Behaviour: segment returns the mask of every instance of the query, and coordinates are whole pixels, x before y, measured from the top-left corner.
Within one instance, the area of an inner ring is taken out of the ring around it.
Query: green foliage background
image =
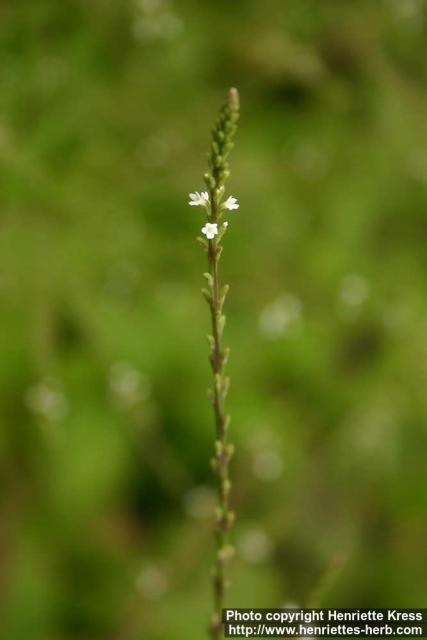
[[[180,640],[203,637],[210,609],[209,569],[213,552],[209,514],[213,426],[205,391],[210,377],[207,358],[208,313],[200,293],[205,258],[195,241],[204,217],[187,206],[187,192],[201,189],[210,128],[229,85],[240,87],[243,116],[232,163],[231,191],[242,207],[231,215],[221,271],[232,286],[227,307],[227,343],[232,346],[230,409],[237,454],[233,465],[237,555],[228,603],[235,606],[279,606],[291,602],[344,606],[426,606],[427,252],[427,26],[424,0],[215,0],[142,0],[4,0],[0,7],[0,403],[1,530],[0,545],[1,638],[5,640]]]

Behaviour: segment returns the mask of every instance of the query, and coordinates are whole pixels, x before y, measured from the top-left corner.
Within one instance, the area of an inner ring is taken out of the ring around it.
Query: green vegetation
[[[229,86],[238,86],[244,106],[229,188],[242,205],[224,239],[223,278],[234,285],[227,307],[227,343],[234,347],[228,371],[234,382],[227,406],[233,417],[233,507],[240,513],[233,536],[237,551],[228,603],[234,606],[280,606],[288,601],[341,606],[416,606],[424,603],[427,576],[425,473],[427,385],[427,76],[426,7],[423,0],[243,0],[210,2],[151,0],[5,0],[0,6],[0,463],[2,480],[0,566],[2,640],[183,640],[203,638],[212,603],[208,576],[214,551],[211,511],[214,486],[208,464],[212,446],[212,417],[205,393],[210,374],[206,354],[206,308],[198,290],[205,261],[194,240],[200,229],[200,211],[187,205],[188,193],[196,189],[208,140],[206,128]]]

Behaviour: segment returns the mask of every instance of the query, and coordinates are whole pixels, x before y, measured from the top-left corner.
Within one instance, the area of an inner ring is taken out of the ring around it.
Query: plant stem
[[[231,196],[224,203],[225,183],[229,176],[228,157],[233,147],[233,141],[239,117],[239,94],[234,87],[229,92],[212,131],[211,147],[208,156],[209,171],[205,174],[204,178],[208,192],[190,194],[190,204],[205,207],[207,218],[207,224],[202,230],[206,238],[198,237],[199,241],[207,253],[208,263],[208,272],[204,274],[207,281],[207,287],[201,290],[210,308],[212,333],[209,337],[210,347],[210,360],[213,376],[213,386],[209,393],[214,413],[216,438],[215,443],[215,452],[211,462],[216,478],[218,506],[217,504],[215,529],[216,553],[213,576],[214,608],[211,619],[209,629],[212,640],[218,640],[222,635],[222,612],[227,584],[227,565],[234,553],[233,547],[229,544],[229,532],[234,520],[234,515],[230,509],[229,498],[231,485],[229,475],[229,465],[233,452],[233,447],[228,440],[229,417],[225,411],[225,402],[229,385],[229,378],[224,373],[229,351],[222,348],[222,337],[225,321],[223,307],[228,290],[228,285],[221,287],[219,277],[219,262],[222,251],[221,240],[228,227],[228,222],[220,223],[227,210],[237,209],[236,199]]]
[[[212,639],[221,638],[222,626],[221,619],[226,587],[226,565],[232,556],[233,550],[228,541],[228,533],[231,527],[234,517],[229,507],[229,494],[231,486],[229,475],[229,464],[232,453],[232,448],[228,441],[228,430],[229,418],[225,412],[225,399],[228,388],[228,380],[224,374],[227,355],[222,349],[221,341],[222,337],[222,302],[220,296],[220,286],[218,268],[220,248],[216,239],[209,241],[208,254],[209,273],[212,277],[212,294],[210,307],[211,313],[213,340],[210,360],[213,373],[213,388],[211,398],[214,411],[216,431],[215,456],[212,462],[217,481],[218,504],[215,533],[216,543],[216,558],[213,573],[214,607],[210,630]],[[217,222],[217,213],[215,200],[216,196],[215,191],[211,189],[211,221]]]

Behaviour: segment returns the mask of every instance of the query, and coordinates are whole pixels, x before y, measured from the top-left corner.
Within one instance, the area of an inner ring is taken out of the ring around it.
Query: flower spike
[[[233,554],[229,539],[229,534],[234,517],[230,507],[230,488],[229,465],[233,449],[228,439],[230,417],[226,414],[224,405],[229,386],[229,379],[225,372],[229,349],[223,348],[222,339],[225,322],[223,308],[228,286],[221,286],[219,276],[219,262],[222,251],[222,239],[228,227],[228,221],[221,222],[225,212],[239,209],[236,197],[230,196],[225,199],[225,183],[230,174],[228,160],[231,151],[239,117],[239,97],[236,89],[230,89],[212,132],[211,147],[208,156],[209,170],[204,177],[208,192],[197,192],[190,194],[190,206],[205,206],[207,213],[207,222],[201,230],[204,237],[198,237],[207,254],[209,271],[205,275],[208,284],[203,290],[203,294],[209,306],[212,325],[212,334],[209,338],[210,351],[209,358],[212,370],[213,382],[209,397],[213,408],[215,425],[215,452],[211,463],[216,477],[218,502],[215,534],[216,542],[216,557],[213,573],[214,609],[209,628],[212,640],[218,640],[223,637],[222,612],[228,580],[228,565]]]

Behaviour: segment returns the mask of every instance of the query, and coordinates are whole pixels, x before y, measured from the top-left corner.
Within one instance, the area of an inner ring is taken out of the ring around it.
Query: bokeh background
[[[210,129],[229,86],[240,88],[243,115],[232,162],[231,193],[239,198],[242,207],[231,215],[221,267],[226,282],[230,282],[226,342],[232,347],[230,409],[237,454],[233,463],[236,558],[228,601],[233,606],[333,605],[338,606],[426,606],[427,292],[427,8],[424,0],[134,0],[3,0],[0,6],[0,411],[1,523],[0,550],[1,638],[5,640],[180,640],[204,637],[211,604],[209,572],[213,556],[211,454],[214,428],[205,389],[211,379],[207,359],[208,311],[200,293],[205,257],[195,240],[203,221],[202,211],[187,206],[188,192],[201,189]]]

